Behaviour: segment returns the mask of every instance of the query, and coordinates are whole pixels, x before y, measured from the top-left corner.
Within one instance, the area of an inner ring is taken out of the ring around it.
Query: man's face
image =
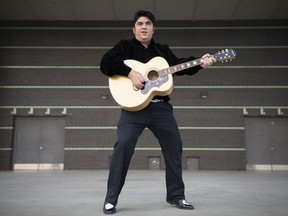
[[[135,24],[133,28],[133,33],[134,33],[137,40],[144,44],[148,45],[150,42],[153,36],[154,32],[154,26],[152,22],[149,18],[142,16],[144,17],[139,17],[139,18]]]

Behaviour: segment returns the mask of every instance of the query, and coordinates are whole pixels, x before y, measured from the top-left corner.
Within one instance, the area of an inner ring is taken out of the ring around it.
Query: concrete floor
[[[130,170],[117,207],[117,215],[134,216],[182,216],[186,215],[201,216],[284,216],[288,216],[288,172],[266,172],[244,171],[184,171],[183,176],[186,186],[186,199],[193,204],[196,209],[191,211],[185,210],[180,210],[170,205],[165,202],[165,190],[164,171],[142,171]],[[103,200],[106,192],[107,170],[95,171],[43,171],[39,172],[23,171],[19,172],[5,171],[0,172],[0,216],[93,216],[104,215],[102,211]]]

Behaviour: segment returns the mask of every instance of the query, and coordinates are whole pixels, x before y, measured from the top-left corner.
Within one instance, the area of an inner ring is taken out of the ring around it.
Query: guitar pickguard
[[[169,78],[168,75],[163,75],[165,76],[160,76],[159,79],[158,79],[155,81],[146,81],[145,86],[141,91],[142,94],[147,94],[152,88],[157,87],[161,87],[161,85],[167,82]]]

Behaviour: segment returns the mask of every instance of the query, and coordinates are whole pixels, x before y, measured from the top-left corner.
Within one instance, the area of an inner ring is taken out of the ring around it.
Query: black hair
[[[135,25],[135,24],[139,18],[143,16],[148,18],[149,19],[150,19],[154,26],[155,24],[155,18],[153,14],[149,11],[142,10],[138,10],[140,11],[135,12],[133,20],[133,25]]]

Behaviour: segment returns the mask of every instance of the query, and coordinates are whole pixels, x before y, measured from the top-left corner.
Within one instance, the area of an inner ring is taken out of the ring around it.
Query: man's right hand
[[[136,90],[139,90],[143,88],[145,84],[145,80],[142,74],[136,71],[133,70],[132,69],[128,75],[128,79],[129,77],[130,79],[131,80],[133,85]]]

